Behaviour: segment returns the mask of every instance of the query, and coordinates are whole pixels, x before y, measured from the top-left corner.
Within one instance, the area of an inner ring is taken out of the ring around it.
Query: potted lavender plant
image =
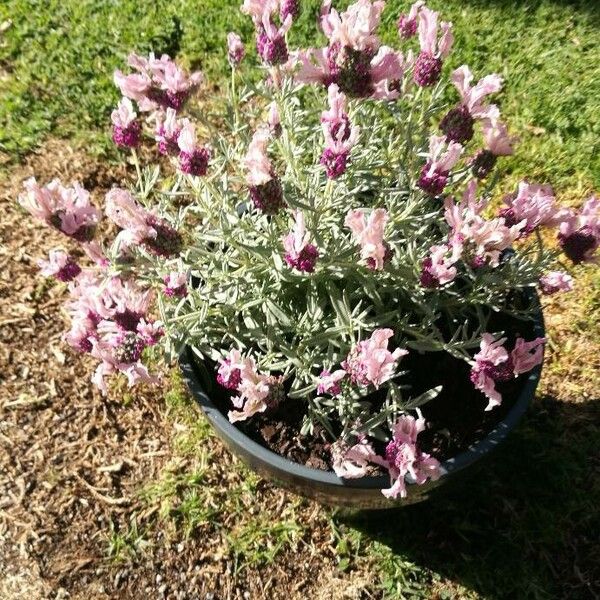
[[[245,0],[242,11],[253,19],[264,79],[257,87],[244,74],[245,45],[234,32],[226,39],[232,74],[228,101],[219,115],[199,110],[193,99],[202,90],[202,74],[189,74],[168,57],[130,55],[128,73],[117,71],[113,78],[124,96],[112,115],[114,143],[131,153],[137,176],[128,188],[113,188],[104,199],[104,216],[121,230],[110,244],[100,242],[101,213],[81,186],[27,181],[20,203],[33,215],[80,245],[89,259],[83,267],[66,250],[56,249],[42,265],[42,273],[68,283],[72,326],[65,338],[71,346],[100,360],[93,381],[106,394],[106,376],[123,372],[131,384],[158,381],[144,363],[160,349],[170,358],[179,356],[188,384],[220,436],[254,468],[301,493],[342,505],[378,507],[419,500],[432,488],[486,454],[514,427],[534,394],[543,358],[543,324],[535,287],[548,294],[571,289],[572,280],[558,259],[561,250],[574,263],[591,262],[600,243],[600,203],[592,197],[579,212],[559,207],[549,186],[525,181],[505,193],[501,209],[491,203],[496,160],[513,152],[513,141],[491,97],[501,91],[502,79],[494,74],[476,80],[467,65],[446,68],[453,44],[452,26],[419,1],[397,21],[402,50],[382,45],[376,32],[385,3],[360,0],[340,14],[325,1],[318,22],[328,41],[326,47],[290,51],[285,37],[298,13],[298,3],[273,0]],[[142,166],[136,149],[150,137],[161,160]],[[542,229],[558,228],[557,244],[546,245]]]

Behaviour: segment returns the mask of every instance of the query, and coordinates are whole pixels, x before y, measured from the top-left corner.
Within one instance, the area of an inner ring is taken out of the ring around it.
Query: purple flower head
[[[347,47],[331,46],[328,54],[329,60],[330,68],[333,73],[338,72],[335,80],[341,90],[350,96],[356,98],[362,98],[370,96],[373,91],[373,83],[371,77],[371,63],[373,56],[372,52],[355,50]]]
[[[413,78],[415,83],[421,87],[428,87],[432,86],[439,81],[441,74],[443,64],[441,59],[425,52],[420,52],[414,64]]]
[[[49,254],[49,261],[39,261],[38,264],[40,266],[42,275],[48,277],[53,276],[60,281],[64,282],[68,282],[76,278],[82,272],[80,267],[66,252],[59,250],[52,250]]]
[[[563,221],[560,225],[558,240],[563,252],[576,264],[583,262],[596,262],[595,253],[600,246],[600,200],[593,196],[588,199],[579,213],[572,211],[567,211],[566,215],[562,216]]]
[[[325,148],[322,154],[319,163],[325,167],[325,171],[328,178],[333,179],[340,177],[346,170],[349,152],[345,151],[339,153],[330,148]]]
[[[298,17],[300,13],[301,5],[299,0],[281,0],[280,5],[280,19],[283,24],[290,15],[292,21],[295,21]]]
[[[198,144],[195,127],[191,122],[186,122],[179,133],[177,139],[177,143],[180,149],[179,158],[179,168],[184,173],[195,176],[202,176],[206,175],[211,154],[209,149]]]
[[[237,391],[241,382],[241,376],[242,354],[237,350],[231,350],[227,356],[223,359],[220,362],[217,375],[217,380],[219,384],[227,389]]]
[[[144,341],[136,333],[129,331],[120,335],[117,339],[116,345],[114,349],[114,358],[119,363],[134,363],[140,360],[143,351],[145,347]]]
[[[182,150],[179,154],[179,167],[181,172],[194,176],[202,176],[206,175],[210,158],[211,158],[211,152],[206,148],[196,148],[191,154]]]
[[[315,266],[319,256],[318,248],[311,244],[306,244],[300,251],[297,256],[289,252],[284,255],[284,259],[289,266],[302,272],[306,272],[310,273],[314,272]]]
[[[338,396],[341,392],[341,381],[345,378],[347,373],[342,369],[337,370],[332,373],[325,368],[318,377],[317,394],[327,394],[333,396]]]
[[[571,214],[569,210],[560,208],[556,203],[552,187],[545,185],[531,184],[525,181],[519,183],[517,193],[504,197],[505,208],[498,214],[504,218],[507,226],[511,226],[522,222],[522,235],[528,235],[539,227],[546,226],[556,226]]]
[[[223,375],[223,379],[226,383],[231,376],[237,384],[237,375],[235,371],[239,369],[239,383],[237,387],[238,396],[232,398],[233,406],[239,410],[229,411],[228,416],[230,422],[244,420],[260,412],[270,409],[274,409],[286,397],[282,379],[278,377],[264,374],[259,372],[256,362],[253,357],[243,357],[236,351],[231,351],[229,356],[230,364],[225,366],[224,360],[220,365],[234,374],[230,376],[227,372]]]
[[[244,166],[247,172],[246,181],[249,187],[250,196],[254,205],[267,214],[275,214],[284,206],[283,191],[281,183],[275,174],[267,153],[267,149],[271,136],[267,127],[261,127],[255,131],[247,152],[243,160]]]
[[[318,250],[313,244],[309,243],[310,238],[310,234],[306,229],[304,216],[301,210],[297,210],[295,214],[295,219],[293,229],[283,239],[283,244],[285,251],[284,259],[289,266],[303,272],[313,272],[319,255]]]
[[[591,226],[584,226],[579,229],[567,235],[560,233],[558,237],[561,248],[566,255],[575,265],[586,261],[589,256],[591,256],[600,245],[600,240]]]
[[[146,222],[152,228],[155,233],[153,237],[146,238],[142,241],[147,248],[154,254],[158,256],[167,257],[176,256],[180,254],[183,246],[183,241],[180,233],[165,221],[151,215]]]
[[[126,97],[121,99],[117,108],[112,112],[111,117],[113,125],[113,141],[120,147],[134,148],[138,146],[140,142],[141,124],[136,120],[137,115],[129,98]]]
[[[285,36],[292,24],[292,16],[288,15],[280,28],[277,28],[272,21],[269,13],[265,11],[261,23],[257,26],[256,37],[256,45],[257,51],[263,62],[270,66],[275,66],[283,64],[288,61],[289,55]]]
[[[442,193],[447,183],[449,174],[447,171],[437,171],[432,168],[432,163],[428,162],[423,168],[420,176],[417,182],[418,187],[427,193],[433,196],[437,196]]]
[[[189,122],[187,119],[177,120],[176,116],[177,114],[173,108],[168,108],[163,119],[161,115],[157,120],[157,124],[155,134],[155,139],[158,143],[159,152],[164,155],[177,156],[180,151],[178,143],[179,135],[184,126]]]
[[[382,243],[384,249],[383,260],[383,264],[384,266],[389,263],[392,258],[394,254],[393,250],[388,243],[384,240]],[[374,257],[370,256],[366,258],[365,264],[369,270],[378,270],[378,262]]]
[[[491,94],[499,92],[502,87],[502,78],[496,74],[486,75],[472,87],[474,77],[467,65],[463,65],[454,71],[451,76],[452,82],[458,91],[461,97],[461,103],[473,118],[497,121],[499,114],[498,108],[494,105],[487,105],[483,102],[485,98]]]
[[[278,213],[285,205],[283,197],[283,189],[279,178],[273,178],[263,184],[249,187],[250,196],[254,206],[267,215],[273,215]]]
[[[178,232],[165,221],[148,211],[139,204],[128,191],[118,188],[114,188],[106,195],[105,210],[107,217],[117,224],[122,230],[117,237],[117,241],[122,251],[127,252],[130,247],[137,245],[143,245],[150,251],[159,256],[170,256],[179,254],[182,246],[182,239]]]
[[[418,24],[418,14],[421,7],[425,4],[423,0],[419,0],[412,5],[408,14],[401,14],[397,22],[397,26],[399,35],[402,39],[410,39],[416,35]]]
[[[235,67],[239,65],[243,59],[245,54],[245,48],[243,43],[239,35],[233,32],[229,32],[227,36],[228,55],[228,59],[231,66]]]
[[[447,142],[445,136],[434,136],[430,136],[429,145],[428,160],[421,172],[417,185],[427,193],[434,196],[441,194],[447,183],[450,170],[455,166],[463,152],[463,147],[459,144],[453,141]]]
[[[173,298],[173,297],[182,298],[187,295],[187,274],[180,272],[174,271],[164,278],[164,283],[165,285],[164,292],[166,296]]]
[[[470,162],[472,175],[478,179],[484,179],[489,175],[495,166],[497,161],[497,156],[487,149],[482,149],[477,152]]]
[[[446,136],[446,141],[452,141],[464,144],[472,139],[474,132],[474,120],[466,106],[461,105],[450,110],[443,118],[440,123],[440,129]]]

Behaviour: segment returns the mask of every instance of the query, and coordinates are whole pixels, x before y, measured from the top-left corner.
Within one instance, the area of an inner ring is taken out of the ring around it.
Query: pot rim
[[[215,428],[257,460],[270,464],[275,470],[289,473],[293,477],[311,481],[317,484],[338,488],[358,487],[364,489],[380,489],[389,487],[389,475],[367,476],[355,479],[346,479],[337,476],[334,471],[326,471],[302,465],[280,455],[254,441],[229,421],[208,396],[202,388],[195,364],[194,352],[191,346],[186,346],[180,355],[179,362],[186,383],[208,419]],[[529,372],[517,400],[506,416],[485,437],[454,457],[441,461],[441,479],[468,467],[499,445],[515,427],[525,412],[534,394],[542,372],[543,359],[542,363]],[[536,337],[543,337],[545,332],[543,315],[537,296],[534,291],[531,295],[537,306],[533,332]],[[407,475],[406,482],[410,485],[415,485]]]

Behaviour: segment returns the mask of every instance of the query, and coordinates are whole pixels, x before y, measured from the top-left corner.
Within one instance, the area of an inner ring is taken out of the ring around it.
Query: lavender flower
[[[232,67],[238,67],[245,55],[245,48],[243,43],[239,35],[233,32],[229,32],[227,36],[228,58],[229,62]]]

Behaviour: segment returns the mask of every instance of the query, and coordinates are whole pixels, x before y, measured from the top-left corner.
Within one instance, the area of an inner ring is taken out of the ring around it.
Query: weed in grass
[[[256,567],[272,563],[277,555],[286,548],[296,545],[302,533],[302,528],[293,517],[289,519],[285,511],[276,521],[265,515],[247,520],[226,535],[227,544],[233,557],[234,567],[234,573],[239,574],[243,569]]]
[[[139,553],[144,551],[150,544],[144,537],[144,533],[139,529],[135,515],[134,515],[125,531],[119,531],[112,521],[107,541],[107,554],[110,560],[118,563],[131,561]]]

